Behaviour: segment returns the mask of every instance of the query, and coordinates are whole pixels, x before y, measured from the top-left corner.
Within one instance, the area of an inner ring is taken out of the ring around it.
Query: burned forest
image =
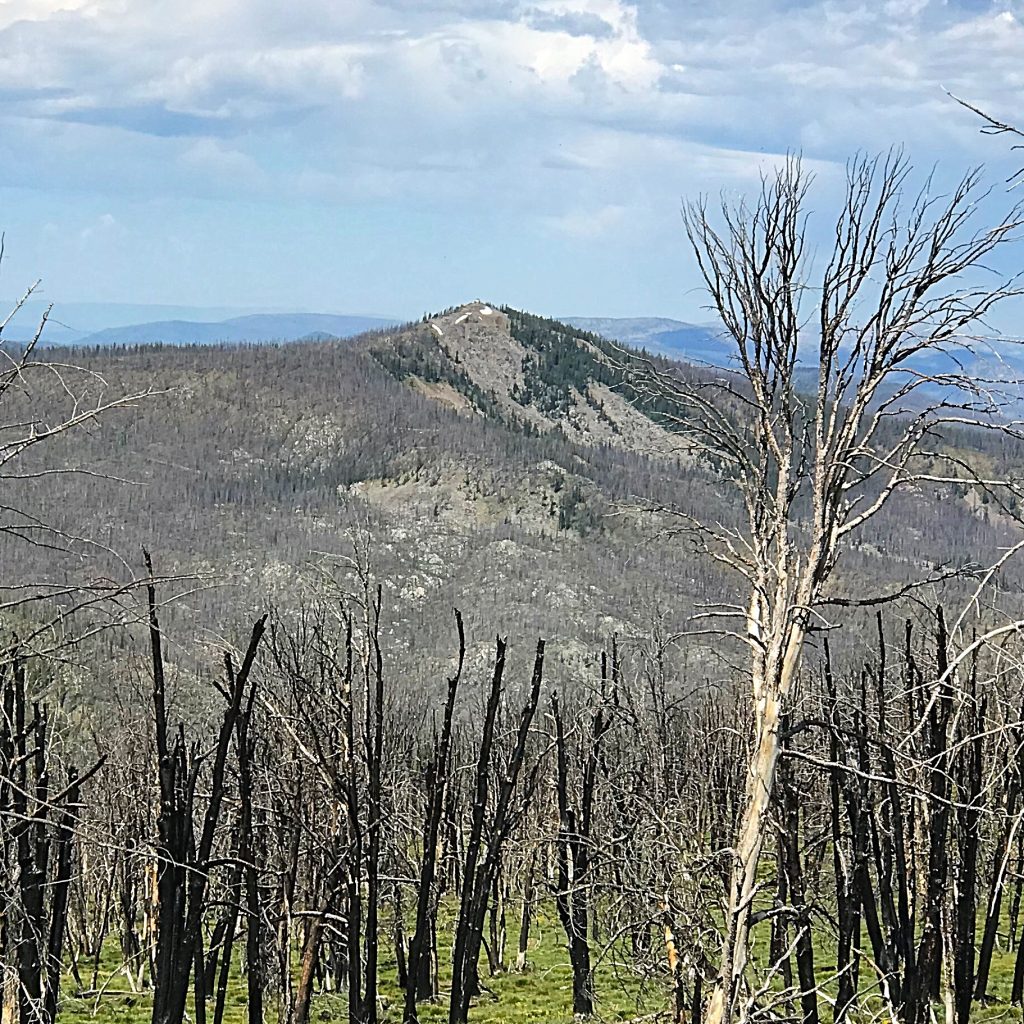
[[[682,222],[728,364],[687,363],[512,307],[477,300],[357,336],[254,345],[47,347],[44,335],[4,346],[0,383],[0,996],[3,1024],[254,1024],[602,1021],[960,1024],[1019,1018],[1024,995],[1024,411],[1013,368],[982,361],[987,317],[1018,285],[991,270],[1023,225],[1019,209],[985,220],[979,171],[940,192],[893,151],[848,162],[838,202],[817,204],[817,182],[798,157],[779,162],[744,199],[686,203]],[[829,217],[830,251],[812,250],[805,231],[809,215]]]

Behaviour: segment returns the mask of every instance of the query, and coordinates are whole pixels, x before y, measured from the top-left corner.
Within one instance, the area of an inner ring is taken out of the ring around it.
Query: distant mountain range
[[[397,317],[246,310],[223,307],[201,307],[98,303],[55,303],[42,337],[43,342],[52,345],[115,345],[161,343],[176,345],[245,342],[291,341],[311,337],[346,337],[398,323]],[[3,339],[15,343],[28,341],[36,331],[48,302],[33,298],[15,316],[4,332]],[[0,311],[13,308],[14,302],[0,302]]]
[[[566,317],[560,319],[565,323],[635,348],[644,349],[652,353],[695,363],[704,363],[715,366],[727,366],[731,364],[730,357],[731,351],[718,329],[709,325],[699,325],[666,318],[620,318]]]
[[[344,338],[401,323],[401,317],[245,310],[235,308],[103,303],[56,303],[43,336],[44,343],[63,345],[201,344],[285,341],[333,337]],[[658,317],[607,318],[591,317],[567,317],[561,321],[621,343],[662,355],[710,365],[729,365],[728,349],[713,327]],[[33,297],[7,327],[3,340],[25,342],[33,336],[48,302]],[[0,310],[11,308],[14,301],[0,302]]]
[[[79,343],[85,345],[122,345],[163,343],[173,345],[289,341],[304,339],[345,338],[393,325],[394,321],[374,317],[305,313],[290,314],[252,314],[215,322],[172,320],[110,328],[87,335]]]
[[[91,303],[62,303],[55,305],[43,336],[44,343],[59,345],[116,346],[160,343],[170,345],[283,342],[345,338],[400,324],[400,317],[269,311],[254,312],[222,307],[194,307]],[[574,316],[561,318],[561,322],[640,350],[694,364],[732,369],[736,364],[732,343],[714,325],[690,323],[663,317],[614,318]],[[1015,381],[1024,380],[1024,345],[1017,339],[978,339],[973,353],[953,356],[931,351],[912,361],[911,370],[932,376],[959,373],[962,365],[977,380],[1009,382],[1015,394],[1020,389]],[[45,300],[32,298],[6,328],[2,340],[18,343],[32,338],[46,304]],[[814,368],[810,363],[801,372],[808,385],[813,384]],[[0,310],[11,307],[12,303],[0,303]]]
[[[613,318],[569,317],[564,322],[629,346],[689,363],[724,368],[736,368],[737,362],[733,341],[725,336],[723,331],[710,325],[699,325],[663,318]],[[935,382],[920,389],[919,397],[940,394],[944,389],[943,376],[957,377],[965,371],[981,387],[990,387],[1007,395],[1024,411],[1024,341],[1017,338],[1000,337],[972,339],[970,352],[956,348],[948,352],[928,350],[909,361],[907,371],[936,378]],[[800,365],[799,378],[804,387],[814,387],[817,379],[816,356]]]
[[[401,323],[401,318],[381,315],[353,315],[211,307],[88,302],[74,303],[56,302],[42,338],[48,344],[116,345],[162,343],[175,345],[244,342],[290,341],[308,338],[344,337]],[[621,343],[666,356],[715,365],[728,365],[728,349],[714,328],[661,317],[606,318],[596,317],[567,317],[561,321]],[[23,343],[33,337],[48,301],[32,298],[14,318],[4,332],[4,340]],[[14,300],[0,301],[0,312],[14,307]]]

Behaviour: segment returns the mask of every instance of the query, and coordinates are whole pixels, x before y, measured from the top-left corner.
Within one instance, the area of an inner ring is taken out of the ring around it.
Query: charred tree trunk
[[[958,760],[962,762],[957,773],[959,794],[957,818],[960,859],[957,870],[955,898],[953,988],[957,1024],[969,1024],[975,980],[977,901],[977,877],[982,798],[984,742],[981,730],[985,715],[985,702],[977,705],[976,672],[971,672],[970,705],[963,724],[969,729],[966,748]]]
[[[295,992],[295,999],[291,1020],[292,1024],[308,1024],[315,975],[320,956],[322,932],[327,911],[313,919],[303,947],[298,985]]]
[[[534,882],[538,849],[534,847],[531,851],[527,864],[522,893],[522,902],[516,963],[516,971],[521,973],[526,971],[528,963],[528,952],[533,909],[533,902],[535,897]]]
[[[476,772],[470,831],[462,873],[463,883],[453,952],[451,1000],[449,1010],[449,1024],[466,1024],[469,1000],[478,993],[476,982],[476,964],[471,962],[472,957],[469,930],[477,914],[474,902],[476,895],[476,880],[482,849],[491,771],[491,751],[505,665],[506,643],[500,636],[496,643],[496,652],[491,684],[486,705]],[[482,926],[483,910],[479,915]]]
[[[610,724],[602,706],[590,716],[590,728],[579,757],[583,765],[578,800],[579,810],[574,806],[578,799],[570,790],[570,756],[566,732],[557,693],[550,700],[555,725],[556,773],[555,785],[559,817],[559,829],[557,839],[557,873],[556,905],[562,926],[566,934],[573,979],[573,1015],[589,1017],[593,1014],[594,1000],[589,934],[593,808],[598,762],[598,748]]]
[[[1018,759],[1012,776],[1008,782],[1004,806],[1005,822],[995,856],[992,882],[987,907],[982,941],[978,954],[974,999],[980,1001],[986,1001],[990,970],[999,928],[1004,891],[1012,859],[1015,836],[1021,822],[1016,814],[1024,769],[1024,736],[1019,728],[1013,732]],[[1015,916],[1011,909],[1010,932],[1012,942],[1015,932]]]
[[[780,795],[783,808],[783,825],[781,839],[781,847],[790,902],[798,931],[796,941],[796,958],[800,992],[802,1024],[818,1024],[817,982],[815,975],[812,924],[807,903],[806,889],[800,852],[800,825],[799,798],[785,758],[780,766]]]
[[[226,789],[225,774],[228,753],[243,706],[250,674],[266,623],[266,615],[255,623],[241,667],[236,673],[229,655],[225,655],[229,687],[224,691],[228,705],[218,731],[210,772],[210,796],[196,836],[196,789],[200,764],[187,748],[183,729],[180,725],[172,746],[168,734],[162,634],[158,620],[155,588],[152,582],[147,585],[153,678],[153,702],[158,763],[160,806],[158,828],[158,915],[152,1024],[181,1024],[184,1017],[192,969],[195,962],[206,905],[209,869],[215,834]],[[197,1002],[206,1000],[206,991],[196,991]],[[152,564],[147,552],[146,563],[152,581]]]
[[[833,1013],[834,1024],[844,1024],[857,997],[860,936],[861,924],[860,895],[856,880],[844,852],[846,846],[842,829],[845,779],[842,767],[846,762],[846,750],[840,738],[836,683],[832,671],[830,646],[827,637],[824,642],[825,680],[826,689],[831,704],[829,738],[829,782],[831,839],[837,906],[837,995]],[[859,806],[856,815],[859,819]]]
[[[377,1024],[378,996],[379,912],[381,901],[380,866],[384,809],[382,795],[384,708],[383,662],[379,639],[382,588],[378,585],[371,611],[372,618],[370,659],[372,663],[367,688],[365,731],[364,738],[368,776],[367,795],[368,823],[367,827],[365,961],[365,993],[362,1003],[361,1024]]]
[[[50,725],[47,708],[29,698],[25,660],[16,648],[6,653],[8,660],[0,666],[0,1013],[17,1024],[53,1024],[58,1014],[62,974],[81,787],[104,765],[104,757],[80,777],[76,768],[70,765],[66,785],[54,793],[50,779],[50,759],[58,739]]]
[[[526,757],[529,733],[539,700],[543,671],[544,641],[538,642],[529,694],[520,715],[519,728],[503,774],[499,780],[493,813],[490,822],[486,822],[487,803],[493,774],[492,753],[495,721],[502,690],[506,645],[499,636],[477,767],[471,830],[462,878],[463,886],[454,947],[452,991],[448,1024],[467,1024],[470,999],[479,992],[478,966],[489,896],[504,843],[520,816],[522,809],[513,808],[512,800],[520,773]],[[539,764],[535,766],[524,787],[524,802],[528,801],[536,785]]]
[[[431,956],[436,915],[436,897],[434,891],[440,830],[446,799],[452,738],[452,728],[456,698],[465,660],[465,637],[461,613],[456,609],[455,615],[459,644],[458,662],[455,673],[449,678],[440,736],[435,743],[434,755],[426,769],[426,787],[427,803],[423,834],[423,858],[421,863],[414,931],[409,946],[404,1008],[405,1024],[417,1024],[417,1000],[432,998],[433,989]]]
[[[929,746],[928,753],[929,775],[929,795],[928,866],[925,891],[923,932],[918,947],[914,977],[915,1001],[921,1024],[925,1024],[929,1002],[939,995],[943,947],[942,905],[949,879],[949,863],[947,841],[949,814],[949,787],[948,726],[953,704],[953,691],[946,677],[949,666],[948,643],[943,612],[940,607],[937,611],[936,638],[936,673],[939,686],[928,717]]]

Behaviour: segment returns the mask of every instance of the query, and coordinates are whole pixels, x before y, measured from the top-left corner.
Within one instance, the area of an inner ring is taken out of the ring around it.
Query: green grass
[[[485,958],[481,960],[480,980],[486,990],[471,1008],[470,1019],[491,1024],[572,1024],[572,977],[563,932],[557,922],[546,915],[538,915],[531,930],[527,971],[523,973],[508,972],[489,977]],[[608,960],[596,972],[596,1012],[602,1020],[623,1022],[668,1006],[667,987],[656,984],[643,986],[637,977],[627,970],[618,970]],[[442,948],[440,982],[442,997],[438,1004],[421,1003],[420,1019],[424,1024],[436,1024],[447,1019],[450,971]],[[402,994],[397,985],[394,959],[390,958],[381,965],[381,994],[392,1010],[387,1019],[400,1019]],[[344,1018],[344,1006],[331,1005],[331,997],[322,997],[313,1012],[334,1014],[319,1019],[339,1020]],[[509,959],[514,961],[518,940],[517,930],[509,928]]]
[[[484,958],[481,964],[481,981],[487,990],[472,1006],[469,1019],[485,1024],[571,1024],[571,974],[562,931],[552,912],[537,914],[531,933],[526,973],[510,971],[491,977]],[[151,992],[131,993],[121,968],[120,951],[112,941],[104,951],[98,983],[103,994],[86,998],[74,996],[75,982],[70,976],[65,977],[60,1018],[63,1024],[143,1024],[151,1018]],[[644,982],[629,969],[627,955],[616,958],[614,949],[596,970],[596,1015],[602,1021],[626,1021],[668,1009],[670,998],[665,976]],[[997,948],[991,966],[988,1004],[974,1004],[972,1019],[978,1023],[1000,1021],[1024,1024],[1021,1008],[1009,1005],[1015,957],[1014,951]],[[401,1021],[402,1000],[390,939],[382,935],[379,981],[383,1022]],[[447,999],[450,980],[447,948],[441,947],[441,999],[436,1003],[420,1003],[420,1018],[423,1024],[438,1024],[447,1020]],[[345,1021],[347,1012],[346,993],[326,993],[315,996],[311,1012],[312,1023]],[[240,970],[232,975],[225,1011],[224,1024],[246,1024],[246,993]],[[875,1018],[883,1009],[877,996],[869,994],[874,975],[865,961],[860,969],[864,996],[863,1019]],[[834,969],[834,952],[830,937],[820,936],[815,948],[818,976],[825,980]],[[754,930],[753,959],[762,959],[768,950],[768,929],[761,925]],[[509,961],[514,961],[518,936],[512,927],[508,937]],[[276,1020],[276,1005],[268,994],[266,1019]],[[831,1008],[821,999],[820,1009],[823,1022],[831,1019]],[[443,919],[439,924],[450,932],[452,921]]]
[[[481,960],[480,979],[486,990],[473,1004],[469,1019],[487,1024],[571,1024],[571,973],[562,930],[553,917],[539,913],[531,930],[527,971],[489,975],[485,957]],[[121,966],[120,952],[115,941],[104,949],[98,983],[103,995],[88,997],[75,997],[75,981],[69,974],[64,978],[60,1024],[142,1024],[151,1018],[152,992],[131,993]],[[626,1021],[668,1006],[667,982],[661,981],[645,984],[626,968],[615,969],[613,953],[596,972],[596,1014],[603,1021]],[[382,936],[379,976],[382,1022],[401,1021],[403,995],[397,983],[397,971],[390,940]],[[420,1020],[425,1024],[447,1021],[450,976],[447,949],[441,948],[440,1001],[420,1003]],[[348,996],[343,992],[316,995],[310,1012],[313,1024],[346,1020]],[[246,1024],[245,981],[237,970],[231,978],[225,1009],[224,1024]],[[509,928],[509,959],[514,962],[518,939],[517,929]],[[268,994],[266,1020],[276,1020],[276,1007]],[[213,1014],[212,1001],[208,1003],[207,1015]]]

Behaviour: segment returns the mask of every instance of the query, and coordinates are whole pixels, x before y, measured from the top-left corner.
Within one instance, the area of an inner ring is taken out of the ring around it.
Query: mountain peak
[[[450,334],[460,335],[464,341],[471,336],[486,335],[493,331],[506,336],[510,336],[510,321],[507,313],[491,304],[476,300],[428,318],[427,323],[439,338],[443,338]]]
[[[636,405],[625,392],[625,381],[610,343],[582,329],[525,312],[476,300],[450,309],[387,336],[371,348],[376,359],[389,373],[431,398],[468,415],[481,415],[530,432],[543,433],[557,430],[582,443],[637,448],[667,454],[678,452],[677,440]]]

